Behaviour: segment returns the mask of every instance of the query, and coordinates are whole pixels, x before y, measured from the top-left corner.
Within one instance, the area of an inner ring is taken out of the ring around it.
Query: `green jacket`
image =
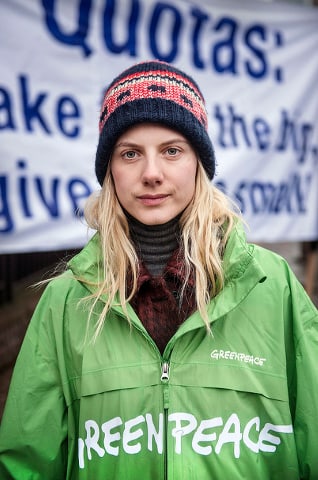
[[[235,229],[228,243],[224,259],[226,285],[222,292],[212,300],[208,309],[213,335],[208,335],[198,312],[190,316],[180,327],[168,344],[163,357],[130,306],[130,326],[121,308],[114,305],[95,344],[90,341],[94,319],[103,306],[100,300],[87,330],[90,300],[78,302],[89,294],[86,286],[74,277],[84,278],[93,285],[97,272],[96,260],[99,243],[97,234],[69,264],[70,270],[48,285],[31,320],[14,372],[0,434],[0,479],[35,480],[85,479],[92,480],[156,480],[265,479],[269,480],[318,479],[318,324],[317,311],[284,260],[271,252],[246,243],[243,232]]]

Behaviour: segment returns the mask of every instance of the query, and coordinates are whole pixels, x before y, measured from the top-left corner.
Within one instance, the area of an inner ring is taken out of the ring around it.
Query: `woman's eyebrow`
[[[168,140],[161,143],[162,146],[174,143],[184,143],[188,144],[189,142],[185,139],[178,137],[173,137],[175,138],[168,139]]]
[[[137,147],[140,145],[138,144],[133,142],[127,141],[122,141],[124,142],[120,142],[116,144],[115,143],[114,149],[118,148],[119,147]]]

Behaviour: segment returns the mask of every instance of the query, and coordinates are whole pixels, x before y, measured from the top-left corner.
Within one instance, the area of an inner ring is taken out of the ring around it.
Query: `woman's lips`
[[[169,195],[165,194],[159,194],[155,195],[144,195],[138,196],[138,198],[141,202],[141,203],[145,205],[154,206],[159,205],[164,202]]]

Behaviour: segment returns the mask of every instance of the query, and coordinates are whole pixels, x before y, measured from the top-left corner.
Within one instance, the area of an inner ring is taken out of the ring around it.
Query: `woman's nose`
[[[154,185],[161,184],[163,179],[163,175],[162,164],[160,160],[154,155],[149,155],[145,158],[144,165],[142,176],[142,180],[143,184],[148,185]]]

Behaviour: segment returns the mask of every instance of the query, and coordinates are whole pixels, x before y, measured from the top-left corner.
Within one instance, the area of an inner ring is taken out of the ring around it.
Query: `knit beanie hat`
[[[105,94],[102,106],[99,127],[99,140],[96,155],[95,170],[98,181],[102,186],[113,149],[119,136],[131,126],[144,122],[160,123],[181,133],[190,143],[199,156],[201,162],[209,178],[213,179],[215,171],[215,158],[212,144],[207,131],[207,116],[204,99],[199,88],[192,78],[173,66],[165,62],[152,60],[134,65],[127,69],[112,81]]]

